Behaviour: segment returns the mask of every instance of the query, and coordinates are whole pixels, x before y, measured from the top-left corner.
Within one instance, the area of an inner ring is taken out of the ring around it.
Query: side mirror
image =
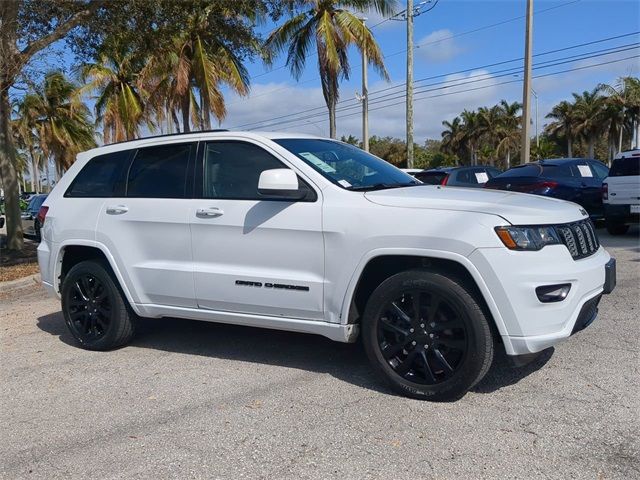
[[[283,199],[296,200],[301,199],[305,196],[305,192],[299,189],[298,178],[295,172],[290,169],[285,168],[281,169],[276,169],[266,170],[261,173],[258,184],[258,193],[266,199]]]

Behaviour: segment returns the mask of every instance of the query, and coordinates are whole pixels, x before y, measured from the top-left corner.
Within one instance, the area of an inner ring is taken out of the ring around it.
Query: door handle
[[[106,213],[112,215],[120,215],[125,213],[128,212],[128,207],[124,205],[118,205],[114,206],[110,206],[106,207]]]
[[[217,207],[209,207],[205,208],[198,208],[196,211],[196,216],[200,218],[213,218],[221,216],[225,213],[223,210]]]

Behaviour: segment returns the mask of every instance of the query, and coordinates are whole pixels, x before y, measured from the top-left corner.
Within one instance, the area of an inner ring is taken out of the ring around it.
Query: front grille
[[[560,225],[556,225],[556,229],[562,242],[567,248],[574,259],[579,259],[587,257],[595,253],[599,248],[599,242],[596,234],[594,225],[590,219],[586,219],[578,222]]]

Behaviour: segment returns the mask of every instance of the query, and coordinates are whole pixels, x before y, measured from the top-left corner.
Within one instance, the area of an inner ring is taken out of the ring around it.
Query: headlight
[[[495,229],[497,234],[506,247],[513,250],[541,250],[545,245],[560,244],[561,242],[557,233],[553,227],[547,226],[542,226],[538,227],[534,226],[524,227],[510,226],[508,227],[496,227]]]

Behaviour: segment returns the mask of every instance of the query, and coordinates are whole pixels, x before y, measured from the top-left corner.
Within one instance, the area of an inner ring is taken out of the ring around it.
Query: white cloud
[[[228,116],[222,126],[226,128],[240,127],[247,129],[282,130],[328,136],[328,115],[320,88],[305,88],[293,85],[273,84],[253,84],[251,97],[244,99],[228,96]],[[418,84],[415,89],[414,126],[416,142],[422,142],[427,138],[439,138],[442,130],[442,121],[451,119],[465,109],[473,109],[494,104],[504,97],[512,101],[519,97],[520,86],[496,86],[500,82],[485,71],[476,71],[463,75],[446,76],[447,85]],[[380,83],[370,86],[370,109],[369,122],[371,135],[405,137],[405,117],[404,88],[402,82],[394,82],[390,84]],[[342,103],[338,104],[337,121],[338,136],[351,134],[361,138],[361,108],[347,85],[341,91]],[[389,89],[377,95],[373,92],[382,89]],[[292,119],[296,119],[288,123],[271,124]],[[290,114],[297,114],[290,117],[276,118]]]
[[[452,37],[453,35],[452,31],[447,29],[441,29],[433,32],[416,42],[418,46],[416,53],[418,57],[430,62],[444,62],[453,58],[464,51]]]

